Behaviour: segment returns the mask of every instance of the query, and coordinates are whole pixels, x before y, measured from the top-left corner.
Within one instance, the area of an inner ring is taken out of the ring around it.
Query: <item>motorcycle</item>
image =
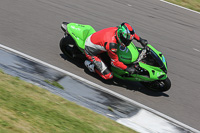
[[[139,82],[147,88],[153,91],[160,92],[164,92],[169,90],[171,86],[171,82],[167,75],[167,63],[165,58],[163,54],[154,48],[152,45],[148,44],[145,48],[137,47],[131,42],[131,44],[127,47],[122,47],[120,44],[117,51],[117,54],[119,58],[119,60],[128,66],[134,66],[137,62],[137,69],[136,67],[137,72],[132,74],[118,68],[108,65],[110,70],[113,72],[114,77],[124,80],[137,81]],[[61,28],[64,32],[64,37],[61,39],[60,44],[60,48],[64,55],[65,55],[71,58],[78,58],[85,57],[84,51],[85,47],[85,40],[92,34],[96,32],[92,26],[75,23],[62,22],[64,23],[61,24]]]

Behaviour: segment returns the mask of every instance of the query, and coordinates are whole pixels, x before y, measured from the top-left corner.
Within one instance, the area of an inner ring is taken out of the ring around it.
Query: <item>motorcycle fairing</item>
[[[160,69],[156,67],[151,66],[141,62],[139,62],[140,67],[144,69],[146,71],[145,74],[146,75],[139,74],[135,74],[129,75],[128,72],[125,71],[115,67],[111,67],[111,69],[114,75],[115,76],[120,79],[134,81],[148,81],[163,80],[167,78],[166,72],[165,74],[161,69]]]
[[[68,33],[70,34],[75,41],[80,50],[83,51],[85,48],[85,41],[87,37],[88,37],[95,32],[96,32],[92,26],[88,25],[79,24],[75,23],[69,23],[67,26]]]
[[[117,53],[119,60],[120,61],[124,63],[125,64],[130,64],[137,60],[137,59],[139,55],[139,53],[137,49],[133,43],[131,41],[131,43],[128,47],[124,47],[120,45],[118,47]]]
[[[148,44],[148,46],[151,50],[151,51],[153,58],[155,58],[155,60],[156,60],[160,68],[161,68],[166,74],[168,69],[167,68],[167,64],[166,60],[164,56],[161,52],[156,50],[152,45]],[[156,59],[156,58],[160,58],[158,59]]]

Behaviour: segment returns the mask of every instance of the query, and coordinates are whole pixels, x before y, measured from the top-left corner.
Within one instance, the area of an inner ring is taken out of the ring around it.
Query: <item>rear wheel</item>
[[[75,42],[71,36],[65,36],[67,37],[63,37],[60,42],[60,48],[64,55],[69,56],[67,57],[74,58],[75,56],[74,51],[76,48]]]
[[[171,86],[171,82],[168,77],[164,80],[160,80],[149,82],[141,82],[145,87],[153,91],[160,92],[164,92],[169,90]]]

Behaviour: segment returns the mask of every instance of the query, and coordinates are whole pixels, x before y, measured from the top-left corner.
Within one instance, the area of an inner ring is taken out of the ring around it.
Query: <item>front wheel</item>
[[[168,77],[164,80],[160,80],[149,82],[141,82],[141,84],[142,84],[147,88],[153,91],[160,92],[164,92],[169,90],[171,86],[171,82]]]

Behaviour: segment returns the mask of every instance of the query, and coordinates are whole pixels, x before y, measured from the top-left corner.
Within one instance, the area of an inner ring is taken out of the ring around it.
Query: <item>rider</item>
[[[101,59],[99,55],[99,54],[106,51],[111,59],[111,65],[126,71],[130,73],[134,73],[135,71],[136,70],[132,67],[128,67],[123,63],[119,61],[117,53],[118,44],[119,44],[124,47],[127,47],[131,42],[134,39],[141,43],[141,44],[144,48],[148,43],[147,40],[143,39],[137,35],[132,27],[132,26],[125,22],[120,25],[121,26],[116,27],[112,27],[104,29],[101,30],[94,33],[87,38],[85,44],[85,54],[88,60],[86,60],[84,64],[91,72],[95,72],[105,79],[109,79],[113,78],[113,76],[111,72],[110,72],[105,64]]]

